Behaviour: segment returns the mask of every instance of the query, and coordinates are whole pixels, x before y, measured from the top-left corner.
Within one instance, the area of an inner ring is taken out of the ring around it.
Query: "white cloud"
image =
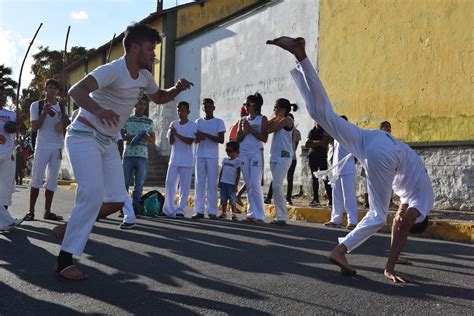
[[[0,28],[0,47],[3,47],[0,51],[0,64],[3,64],[8,67],[12,68],[12,74],[11,78],[18,82],[22,62],[30,41],[31,40],[23,37],[11,30]],[[34,61],[32,55],[39,51],[37,47],[41,43],[37,39],[31,48],[24,65],[22,76],[21,88],[26,88],[34,77],[31,71],[31,67]]]
[[[88,14],[84,11],[80,10],[82,11],[72,11],[71,14],[72,19],[76,21],[87,20],[88,18]]]

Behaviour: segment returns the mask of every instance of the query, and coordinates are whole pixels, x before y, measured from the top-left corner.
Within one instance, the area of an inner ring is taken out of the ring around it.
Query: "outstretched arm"
[[[415,224],[416,220],[420,214],[416,208],[407,208],[408,204],[402,204],[396,214],[393,221],[391,246],[388,260],[386,264],[384,273],[385,277],[395,282],[400,282],[404,283],[412,281],[411,279],[395,272],[395,266],[401,252],[407,240],[410,229]]]

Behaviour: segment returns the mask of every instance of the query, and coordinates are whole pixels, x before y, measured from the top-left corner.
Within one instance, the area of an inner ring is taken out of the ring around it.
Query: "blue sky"
[[[42,21],[43,25],[31,49],[22,74],[22,89],[28,85],[33,76],[30,72],[32,61],[31,55],[38,51],[38,46],[48,46],[52,49],[60,50],[64,49],[64,43],[68,25],[72,26],[67,47],[76,46],[83,46],[89,48],[98,47],[109,41],[114,33],[119,34],[132,22],[141,20],[156,10],[156,0],[0,0],[0,64],[4,64],[13,69],[13,77],[17,82],[22,60],[30,41]],[[191,2],[191,0],[164,0],[164,9],[177,5]]]

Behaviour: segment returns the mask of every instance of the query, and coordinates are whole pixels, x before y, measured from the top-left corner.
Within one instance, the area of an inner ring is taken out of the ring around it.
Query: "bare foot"
[[[79,270],[75,265],[72,265],[65,268],[60,271],[58,271],[58,267],[56,262],[53,268],[54,272],[55,272],[63,279],[75,281],[88,279],[88,275]]]
[[[62,241],[64,237],[67,225],[67,222],[66,224],[62,224],[55,226],[52,230],[55,237],[60,241]]]
[[[413,279],[407,276],[400,274],[399,274],[394,271],[390,272],[386,270],[384,270],[384,275],[387,279],[391,280],[396,283],[409,283],[413,281]]]
[[[305,46],[305,42],[304,38],[299,37],[297,38],[293,38],[284,36],[271,40],[269,40],[265,43],[269,45],[274,45],[286,50],[294,55],[299,59],[297,60],[302,60],[299,58],[304,58],[306,57]]]
[[[334,264],[340,267],[341,269],[341,273],[344,275],[355,275],[357,271],[353,269],[349,264],[345,256],[345,249],[344,245],[340,244],[333,250],[329,258],[329,261]]]

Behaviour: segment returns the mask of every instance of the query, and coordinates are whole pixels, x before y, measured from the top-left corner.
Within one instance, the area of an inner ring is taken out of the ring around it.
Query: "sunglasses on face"
[[[247,107],[254,105],[254,103],[253,103],[246,102],[242,104]]]

